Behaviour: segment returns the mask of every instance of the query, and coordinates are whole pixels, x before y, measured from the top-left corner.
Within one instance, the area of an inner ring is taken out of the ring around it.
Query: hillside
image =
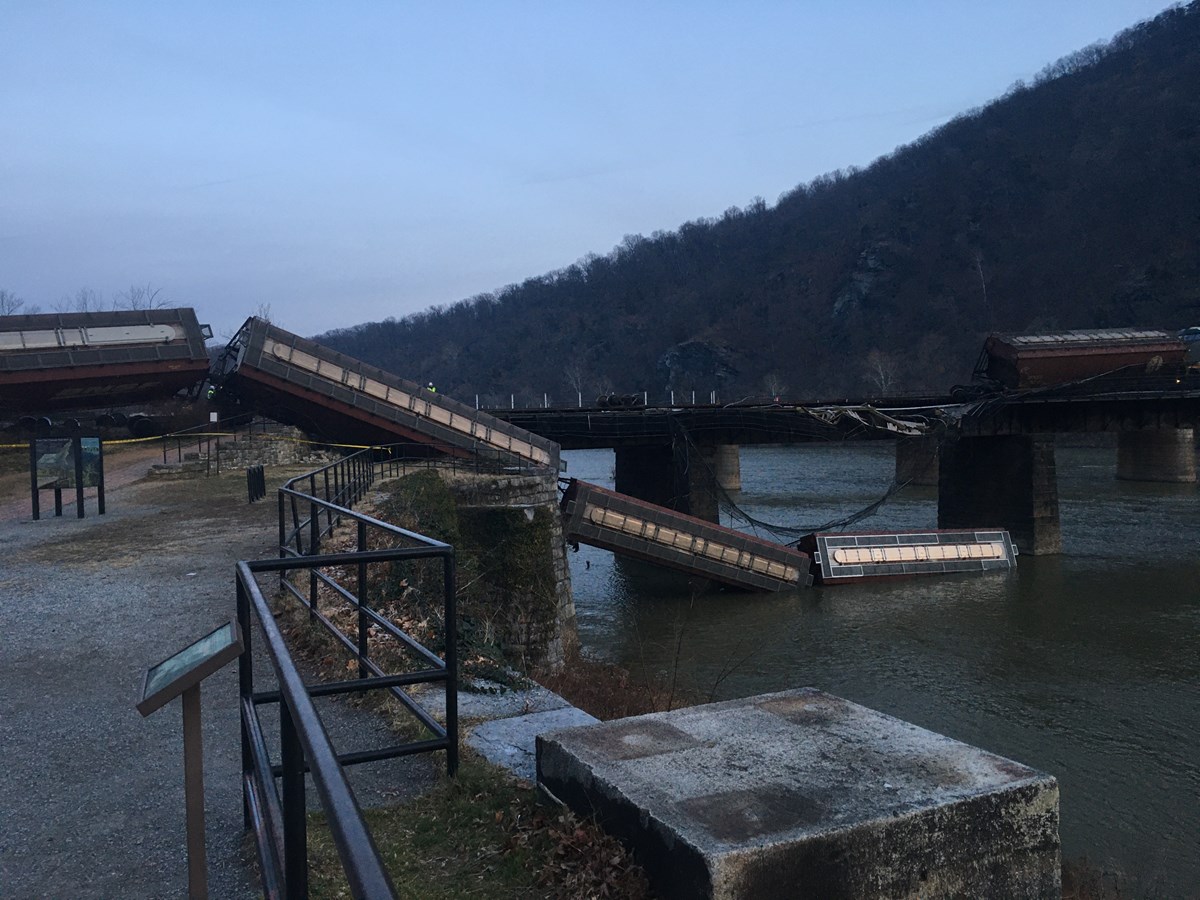
[[[1200,0],[1050,65],[1031,85],[1016,85],[1001,99],[964,115],[863,169],[826,174],[785,194],[771,207],[762,201],[647,237],[630,235],[608,255],[590,255],[563,269],[443,308],[327,333],[317,340],[405,376],[434,382],[458,397],[526,398],[592,396],[603,391],[721,391],[724,397],[781,393],[803,398],[869,391],[936,389],[966,380],[987,332],[1136,325],[1179,328],[1200,320]]]

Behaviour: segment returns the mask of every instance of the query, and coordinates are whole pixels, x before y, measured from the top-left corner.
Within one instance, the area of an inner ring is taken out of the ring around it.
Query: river
[[[1014,573],[941,577],[835,586],[774,595],[715,592],[692,597],[685,577],[585,546],[570,557],[580,637],[585,653],[639,671],[672,674],[694,697],[724,699],[810,685],[1049,772],[1060,781],[1063,855],[1121,871],[1141,890],[1168,896],[1200,896],[1200,493],[1196,486],[1117,482],[1114,449],[1058,447],[1057,458],[1064,553],[1058,556],[1021,556]],[[861,508],[881,496],[893,475],[893,449],[883,443],[742,448],[742,490],[732,498],[757,519],[810,528]],[[908,487],[857,529],[935,527],[936,490]],[[566,452],[569,476],[612,487],[613,453],[598,450]]]

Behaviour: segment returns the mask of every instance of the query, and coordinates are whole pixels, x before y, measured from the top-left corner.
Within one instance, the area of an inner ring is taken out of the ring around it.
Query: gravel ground
[[[33,523],[17,479],[0,498],[0,775],[0,898],[161,898],[187,895],[180,703],[175,701],[144,719],[134,709],[146,669],[234,615],[234,561],[272,556],[276,526],[274,502],[248,505],[241,474],[184,481],[126,483],[155,460],[119,458],[108,468],[107,515],[100,517],[89,499],[85,519],[48,517]],[[202,691],[209,885],[213,898],[255,897],[259,893],[242,835],[236,665],[206,679]],[[399,800],[427,786],[441,755],[355,767],[351,777],[363,806]],[[317,705],[339,751],[385,746],[395,742],[375,716],[343,703],[322,701]],[[269,665],[256,658],[256,671],[268,676]],[[268,473],[271,492],[283,477]],[[274,686],[269,676],[255,687]]]

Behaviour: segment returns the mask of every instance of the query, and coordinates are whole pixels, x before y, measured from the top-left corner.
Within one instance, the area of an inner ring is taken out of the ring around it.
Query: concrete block
[[[1196,445],[1193,428],[1167,429],[1168,430],[1123,432],[1118,435],[1118,455],[1117,476],[1118,480],[1177,483],[1193,483],[1197,482]]]
[[[583,815],[596,814],[604,827],[630,845],[664,896],[676,898],[940,898],[1060,898],[1059,788],[1052,776],[825,693],[808,688],[638,717],[540,735],[537,742],[538,779],[543,788]]]
[[[593,724],[599,720],[572,705],[514,717],[497,719],[480,724],[471,729],[465,742],[492,763],[502,766],[522,778],[533,782],[536,776],[536,736],[542,732]]]

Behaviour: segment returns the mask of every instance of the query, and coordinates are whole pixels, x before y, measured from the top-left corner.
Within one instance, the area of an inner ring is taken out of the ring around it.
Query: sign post
[[[141,697],[135,708],[145,717],[178,696],[182,696],[185,791],[189,894],[190,900],[208,900],[205,836],[200,687],[202,680],[241,654],[244,649],[237,621],[229,621],[147,671]]]

